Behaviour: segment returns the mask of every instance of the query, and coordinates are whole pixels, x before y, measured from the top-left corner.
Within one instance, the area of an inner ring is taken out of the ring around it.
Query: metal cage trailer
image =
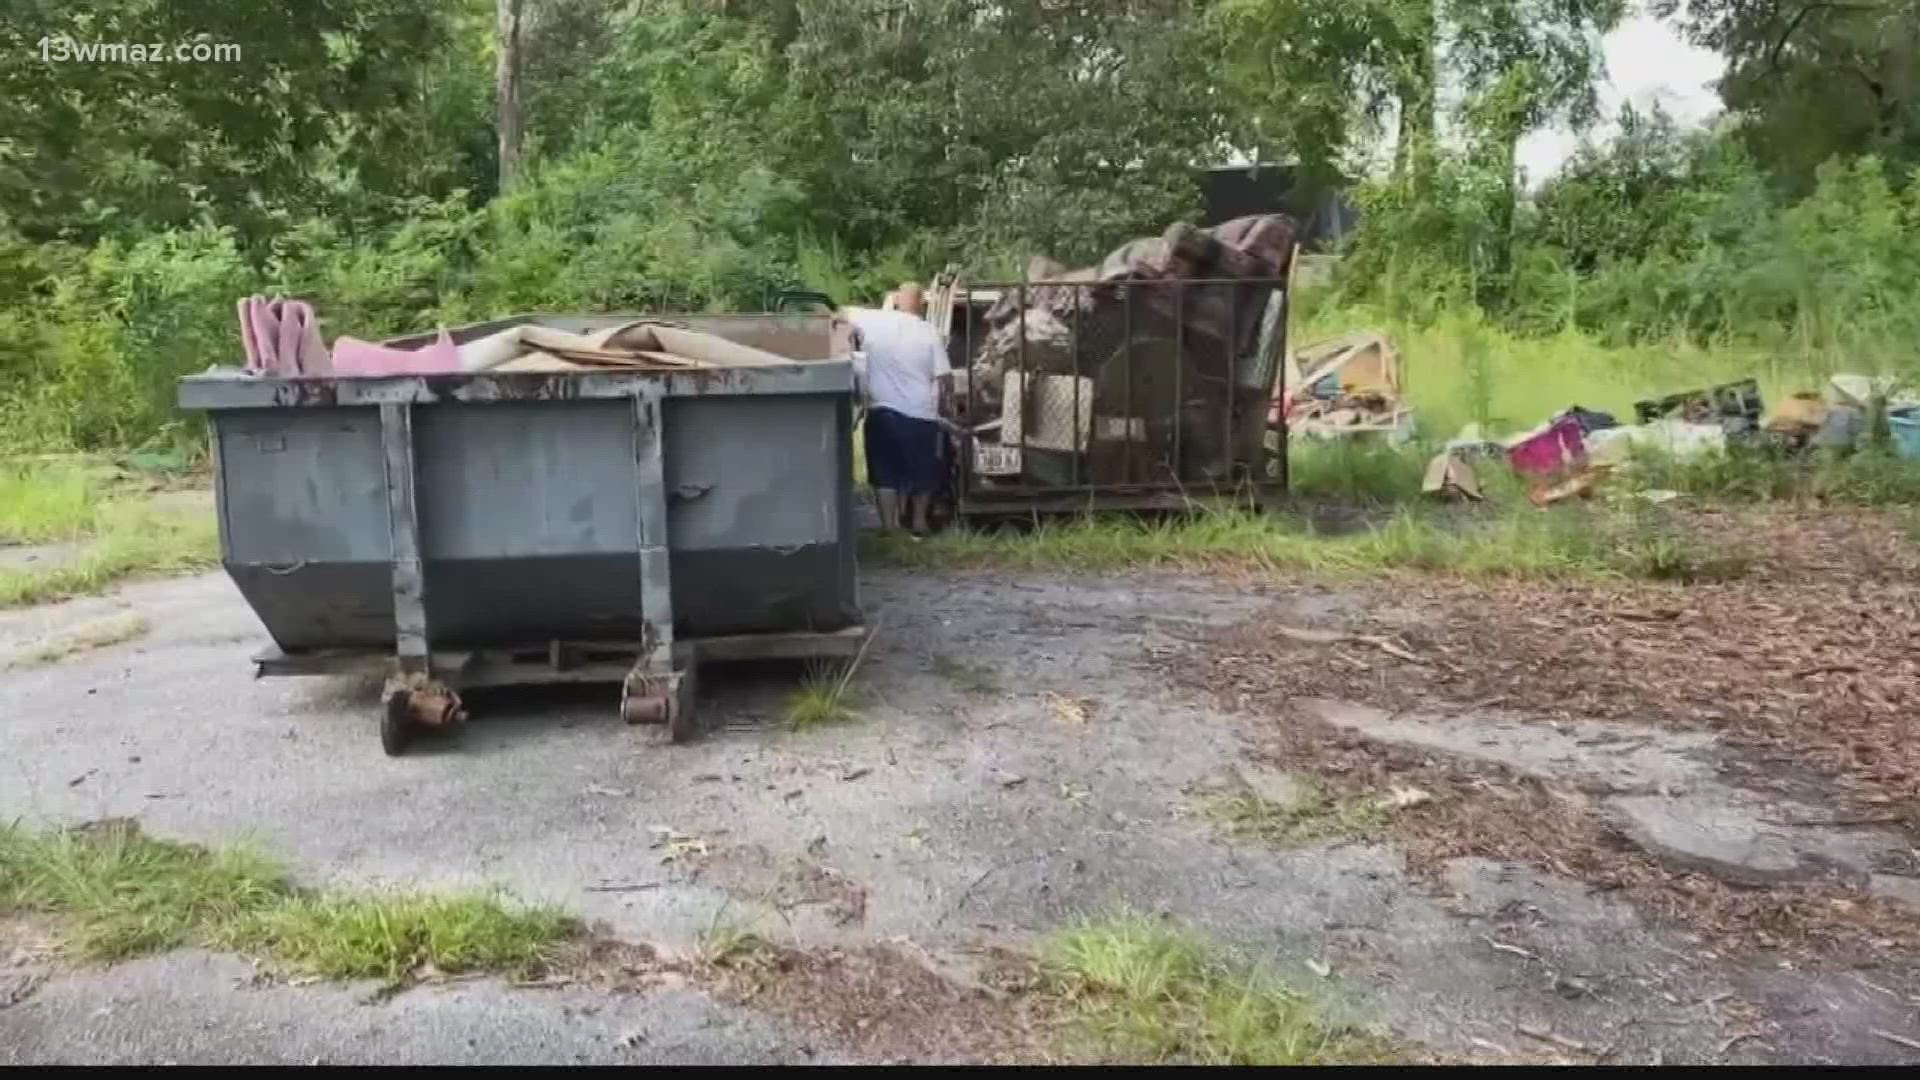
[[[775,352],[793,363],[750,367],[512,372],[366,378],[268,377],[218,370],[180,380],[179,405],[210,417],[222,564],[275,642],[255,658],[259,675],[308,675],[386,668],[380,734],[387,753],[400,754],[419,730],[453,728],[464,719],[462,691],[500,685],[606,682],[621,686],[620,714],[627,722],[662,725],[677,742],[695,733],[695,675],[701,661],[855,656],[864,638],[857,594],[851,476],[852,369],[826,316],[670,316],[674,324]],[[584,333],[634,318],[527,316],[454,330],[462,344],[523,321]]]
[[[963,518],[1100,510],[1180,510],[1208,501],[1260,507],[1286,491],[1285,426],[1274,401],[1286,344],[1288,280],[1285,276],[1095,280],[1071,279],[952,284],[939,295],[951,355],[957,360],[954,422],[964,432],[954,464],[956,511]]]

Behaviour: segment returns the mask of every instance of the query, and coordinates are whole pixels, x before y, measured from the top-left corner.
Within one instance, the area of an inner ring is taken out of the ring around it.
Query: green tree
[[[1753,152],[1791,192],[1804,193],[1815,187],[1818,166],[1835,156],[1877,155],[1897,181],[1920,163],[1920,0],[1657,0],[1656,10],[1677,23],[1693,41],[1723,54],[1728,64],[1719,89],[1728,109],[1748,119],[1743,133]]]
[[[792,87],[818,118],[811,187],[832,209],[832,226],[854,247],[881,246],[913,233],[932,234],[937,248],[974,250],[1044,250],[1072,260],[1091,257],[1127,235],[1159,227],[1196,203],[1191,174],[1228,135],[1198,31],[1178,0],[914,0],[799,0],[799,25],[787,52]]]
[[[439,89],[424,76],[445,70],[434,63],[450,44],[461,6],[438,0],[311,0],[293,7],[235,4],[222,0],[101,0],[83,5],[61,0],[11,0],[0,8],[0,98],[9,114],[0,140],[0,215],[30,240],[79,239],[215,220],[240,228],[244,238],[269,228],[278,208],[312,204],[331,186],[378,193],[412,191],[433,180],[455,187],[467,174],[458,133],[423,129],[422,115],[450,116],[429,99]],[[238,46],[239,60],[202,62],[58,62],[68,43],[90,46],[105,43],[204,43]]]
[[[1292,157],[1311,170],[1337,171],[1345,158],[1373,143],[1389,119],[1394,123],[1395,175],[1418,185],[1448,119],[1462,121],[1493,151],[1505,142],[1507,155],[1523,133],[1555,119],[1584,124],[1594,113],[1594,82],[1600,66],[1599,38],[1622,17],[1623,0],[1354,0],[1334,5],[1301,0],[1214,0],[1207,14],[1225,61],[1227,92],[1252,116],[1260,149]],[[1461,116],[1442,116],[1443,99],[1463,101]]]

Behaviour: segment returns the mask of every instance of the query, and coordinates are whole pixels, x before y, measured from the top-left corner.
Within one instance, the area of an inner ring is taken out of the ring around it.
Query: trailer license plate
[[[978,474],[992,476],[1018,475],[1022,470],[1022,453],[1020,447],[1013,447],[986,445],[975,445],[975,470]]]

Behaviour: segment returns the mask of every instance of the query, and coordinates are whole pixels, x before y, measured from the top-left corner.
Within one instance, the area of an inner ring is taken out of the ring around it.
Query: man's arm
[[[935,334],[930,345],[930,366],[936,398],[936,411],[941,416],[951,416],[952,411],[953,370],[949,363],[945,346]]]

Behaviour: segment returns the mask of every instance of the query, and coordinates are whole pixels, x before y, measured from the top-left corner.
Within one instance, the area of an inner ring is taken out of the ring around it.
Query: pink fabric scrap
[[[457,348],[445,328],[441,328],[435,341],[418,349],[402,349],[344,336],[335,339],[332,356],[333,373],[340,376],[369,377],[457,373],[461,370]]]
[[[331,374],[332,365],[319,331],[317,318],[311,305],[303,301],[277,297],[270,299],[257,294],[238,301],[236,308],[246,360],[246,371],[261,375],[290,376]]]

